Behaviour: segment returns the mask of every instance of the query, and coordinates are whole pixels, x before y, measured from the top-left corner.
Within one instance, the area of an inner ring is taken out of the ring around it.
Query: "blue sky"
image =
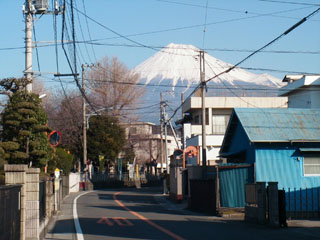
[[[236,64],[250,53],[238,50],[256,50],[275,38],[301,19],[317,9],[320,4],[319,0],[201,0],[74,0],[76,8],[84,13],[83,2],[88,16],[102,25],[99,25],[91,20],[84,17],[82,13],[75,11],[76,36],[78,41],[90,41],[88,28],[93,41],[99,45],[77,44],[78,64],[85,63],[92,63],[106,56],[115,56],[131,69],[154,54],[154,50],[143,47],[133,47],[134,43],[118,36],[105,28],[108,28],[134,41],[146,46],[165,46],[170,43],[192,44],[197,47],[206,49],[209,54],[226,62]],[[240,66],[247,67],[269,69],[282,71],[264,71],[281,78],[290,71],[313,73],[320,73],[320,15],[319,13],[266,49],[271,52],[257,54]],[[24,19],[21,8],[24,1],[0,0],[0,6],[3,12],[0,16],[1,23],[0,28],[2,33],[0,39],[0,78],[11,77],[22,77],[24,68],[24,49],[19,47],[24,47]],[[39,63],[47,87],[55,86],[59,87],[56,81],[52,80],[54,71],[56,73],[55,50],[53,46],[38,48]],[[54,41],[53,15],[45,15],[36,20],[35,27],[37,41]],[[59,45],[59,67],[61,73],[70,73],[66,60]],[[58,41],[61,39],[61,26],[62,16],[57,16]],[[35,50],[33,60],[33,69],[38,72],[38,65]],[[205,22],[207,24],[205,36],[203,32]],[[277,53],[273,51],[285,51],[286,53]],[[69,87],[76,86],[71,83]]]

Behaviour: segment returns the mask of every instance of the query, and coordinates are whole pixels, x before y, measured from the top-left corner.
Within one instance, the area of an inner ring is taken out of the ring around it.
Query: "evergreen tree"
[[[9,164],[29,164],[36,167],[43,167],[46,163],[51,153],[51,147],[49,146],[46,134],[49,129],[47,126],[47,116],[41,105],[41,101],[38,96],[38,95],[19,90],[13,93],[11,96],[2,116],[2,120],[3,130],[1,147],[4,149],[5,157]]]
[[[98,163],[99,155],[104,156],[104,161],[108,161],[114,162],[118,156],[118,155],[123,148],[126,142],[124,129],[118,124],[118,120],[116,118],[106,115],[100,116],[94,116],[90,118],[90,126],[88,130],[87,137],[88,157],[92,159],[96,159]]]
[[[62,169],[63,171],[61,172],[65,175],[68,175],[73,167],[74,157],[74,155],[72,154],[67,150],[63,148],[58,148],[60,147],[53,149],[54,154],[53,152],[52,160],[49,162],[48,167],[48,172],[54,172],[56,168]]]

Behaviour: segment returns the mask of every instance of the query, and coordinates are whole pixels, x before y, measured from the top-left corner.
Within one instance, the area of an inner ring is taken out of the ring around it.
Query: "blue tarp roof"
[[[234,113],[238,118],[247,134],[251,142],[271,142],[304,141],[320,141],[320,109],[309,109],[287,108],[235,108]]]

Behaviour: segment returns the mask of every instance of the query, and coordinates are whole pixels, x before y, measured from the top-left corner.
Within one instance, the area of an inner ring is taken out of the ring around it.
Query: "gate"
[[[232,208],[239,207],[245,207],[245,184],[254,182],[254,170],[253,165],[245,164],[234,164],[228,163],[230,164],[219,164],[219,172],[220,194],[220,203],[221,207],[228,207]]]
[[[3,240],[7,239],[18,240],[20,239],[20,220],[21,208],[20,204],[21,190],[21,185],[10,185],[8,186],[1,186],[0,189],[0,239]]]

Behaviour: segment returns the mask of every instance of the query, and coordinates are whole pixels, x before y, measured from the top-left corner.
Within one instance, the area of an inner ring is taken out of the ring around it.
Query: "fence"
[[[46,181],[40,181],[39,184],[39,218],[40,222],[45,218],[46,214]]]
[[[6,239],[19,240],[20,238],[20,223],[21,219],[20,218],[21,210],[20,203],[21,189],[21,185],[10,185],[8,186],[1,186],[0,189],[0,240],[8,240]]]
[[[216,188],[216,184],[215,180],[205,180],[191,179],[190,182],[190,193],[191,197],[189,201],[188,207],[193,210],[203,212],[209,213],[215,215],[216,213]]]
[[[306,188],[304,189],[300,188],[298,189],[294,188],[292,189],[288,188],[285,193],[286,201],[286,212],[287,218],[297,219],[301,218],[308,219],[320,218],[320,187],[316,188]]]

